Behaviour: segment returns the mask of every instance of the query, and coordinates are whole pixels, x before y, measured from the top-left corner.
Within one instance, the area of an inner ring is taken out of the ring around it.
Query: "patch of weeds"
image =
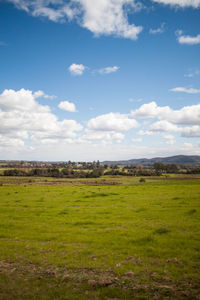
[[[187,212],[188,215],[192,215],[198,211],[196,209],[192,209]]]
[[[154,241],[154,238],[150,236],[147,236],[136,240],[132,240],[131,243],[140,245],[141,246],[142,246]]]
[[[64,215],[69,213],[68,210],[63,210],[58,213],[60,215]]]
[[[0,239],[3,238],[7,238],[7,236],[2,234],[0,234]]]
[[[94,193],[91,195],[87,195],[83,198],[87,198],[100,197],[104,197],[110,195],[106,193]]]
[[[42,197],[38,199],[37,202],[43,202],[44,200],[44,198]]]
[[[91,221],[80,221],[73,224],[75,226],[79,226],[92,225],[96,223],[92,221]]]
[[[174,198],[171,199],[173,200],[177,200],[182,199],[178,197],[174,197]]]
[[[187,202],[183,200],[184,201],[180,201],[179,204],[185,204]]]
[[[139,182],[141,183],[145,183],[146,182],[145,178],[140,178]]]
[[[148,210],[145,208],[139,208],[135,211],[138,213],[138,212],[142,212]]]
[[[166,228],[162,227],[157,229],[154,231],[154,234],[161,234],[159,235],[163,234],[166,234],[170,232],[170,230]]]
[[[87,195],[83,198],[88,198],[99,197],[103,197],[115,195],[119,195],[116,193],[92,193],[92,195]]]

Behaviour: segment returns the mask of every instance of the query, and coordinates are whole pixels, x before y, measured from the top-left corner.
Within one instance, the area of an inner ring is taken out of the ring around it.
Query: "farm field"
[[[0,177],[0,300],[23,299],[68,299],[72,300],[81,299],[101,300],[118,299],[199,299],[200,287],[200,183],[199,176],[178,176],[172,175],[167,178],[146,178],[146,183],[139,183],[139,178],[127,177],[104,177],[96,179],[69,179]]]

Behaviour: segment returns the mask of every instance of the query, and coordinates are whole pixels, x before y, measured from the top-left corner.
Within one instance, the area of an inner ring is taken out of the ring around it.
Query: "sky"
[[[66,161],[120,160],[135,158],[180,155],[200,155],[200,0],[153,0],[149,1],[135,0],[0,0],[0,159],[25,160]]]

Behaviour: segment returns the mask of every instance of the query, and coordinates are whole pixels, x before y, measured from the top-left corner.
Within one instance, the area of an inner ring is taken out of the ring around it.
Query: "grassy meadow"
[[[180,178],[176,178],[172,175],[169,180],[156,178],[147,178],[145,183],[139,183],[139,178],[126,177],[74,180],[22,178],[1,178],[0,196],[0,300],[21,299],[68,299],[72,300],[81,299],[106,299],[199,299],[200,290],[199,286],[200,270],[200,180],[197,176]]]

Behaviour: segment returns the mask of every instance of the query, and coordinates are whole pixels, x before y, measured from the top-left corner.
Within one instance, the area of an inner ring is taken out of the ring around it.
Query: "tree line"
[[[98,163],[93,163],[89,165],[89,169],[86,169],[86,167],[78,169],[79,168],[73,168],[73,165],[71,163],[68,167],[62,168],[55,168],[57,167],[49,168],[44,168],[46,167],[38,168],[25,169],[19,168],[15,168],[4,170],[3,175],[6,176],[30,176],[45,177],[68,178],[96,178],[104,175],[119,176],[160,176],[164,174],[174,173],[175,174],[200,174],[200,166],[181,167],[175,164],[166,164],[157,162],[150,166],[136,165],[138,166],[125,166],[123,167],[115,165],[101,165]]]

